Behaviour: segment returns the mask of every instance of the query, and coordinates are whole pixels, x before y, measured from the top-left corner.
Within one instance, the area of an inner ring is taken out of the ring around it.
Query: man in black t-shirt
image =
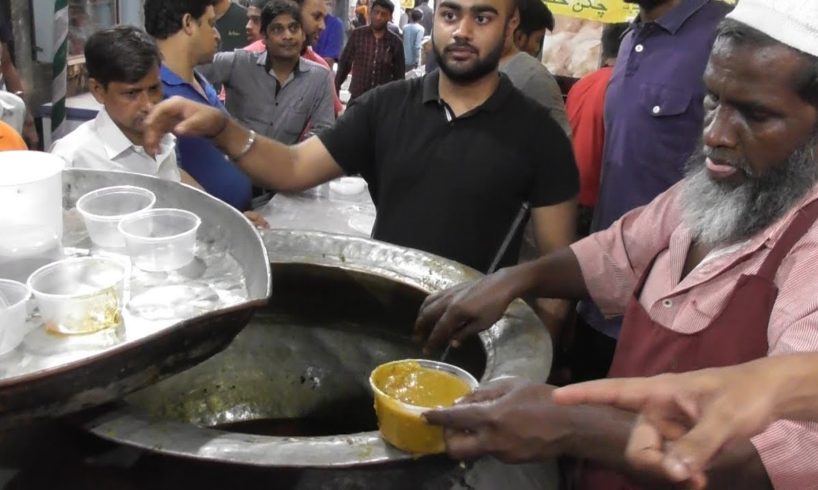
[[[220,112],[175,98],[158,105],[146,121],[150,140],[171,129],[178,134],[208,136],[245,172],[266,187],[284,191],[303,190],[345,174],[361,174],[367,181],[378,213],[373,238],[435,253],[486,272],[495,262],[502,266],[516,263],[523,223],[522,216],[529,205],[541,253],[568,245],[573,237],[577,173],[568,139],[544,108],[522,95],[496,68],[506,39],[513,34],[519,20],[515,0],[448,0],[438,7],[433,39],[442,68],[422,78],[388,84],[369,91],[354,102],[332,128],[292,148],[249,132]]]

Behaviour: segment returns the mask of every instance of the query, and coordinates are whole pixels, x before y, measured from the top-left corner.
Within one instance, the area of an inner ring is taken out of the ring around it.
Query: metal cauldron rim
[[[188,423],[150,418],[127,405],[84,423],[85,428],[103,438],[144,449],[187,458],[263,467],[300,468],[316,467],[339,468],[411,460],[413,456],[393,448],[384,442],[376,432],[318,437],[279,437],[241,434],[200,427]],[[431,293],[482,276],[479,272],[450,260],[421,251],[393,245],[369,239],[311,231],[289,230],[269,230],[262,234],[272,263],[301,263],[375,274]],[[479,336],[486,351],[486,368],[481,382],[508,375],[525,377],[537,381],[544,381],[547,377],[552,355],[550,339],[544,326],[530,307],[518,299],[512,303],[501,320]]]

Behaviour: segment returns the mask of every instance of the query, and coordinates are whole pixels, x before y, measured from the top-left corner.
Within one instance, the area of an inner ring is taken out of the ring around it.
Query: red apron
[[[652,264],[646,269],[625,312],[623,325],[608,377],[625,377],[648,376],[670,372],[684,372],[707,368],[739,364],[765,356],[768,351],[767,332],[770,315],[778,293],[774,280],[779,265],[799,239],[803,237],[818,217],[818,201],[814,201],[801,209],[765,259],[757,274],[740,276],[722,312],[701,331],[691,334],[677,333],[653,321],[638,300]],[[583,490],[634,490],[641,487],[622,474],[586,462],[577,488]]]

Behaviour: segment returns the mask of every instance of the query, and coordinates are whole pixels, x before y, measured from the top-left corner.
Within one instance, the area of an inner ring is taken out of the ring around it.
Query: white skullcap
[[[726,17],[745,24],[762,32],[784,44],[808,54],[818,57],[818,0],[739,0],[735,9]]]

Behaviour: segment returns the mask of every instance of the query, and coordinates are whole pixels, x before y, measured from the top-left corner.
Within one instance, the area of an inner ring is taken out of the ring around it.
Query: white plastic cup
[[[83,218],[90,237],[94,244],[103,248],[125,248],[125,239],[118,230],[119,222],[124,218],[152,208],[156,200],[155,193],[139,187],[123,185],[103,188],[92,191],[82,196],[77,202],[76,206]]]
[[[49,264],[32,273],[28,280],[28,286],[36,299],[43,322],[50,331],[67,335],[91,333],[120,325],[122,321],[121,310],[123,303],[124,284],[127,277],[127,268],[117,260],[99,257],[83,257],[66,259]]]
[[[24,284],[13,280],[0,279],[0,356],[15,349],[22,341],[26,333],[27,304],[30,297],[30,289]]]
[[[125,238],[128,254],[136,267],[149,272],[169,271],[181,268],[191,262],[194,257],[197,231],[202,221],[195,213],[179,209],[164,209],[160,208],[142,212],[123,219],[119,225],[119,231]]]

